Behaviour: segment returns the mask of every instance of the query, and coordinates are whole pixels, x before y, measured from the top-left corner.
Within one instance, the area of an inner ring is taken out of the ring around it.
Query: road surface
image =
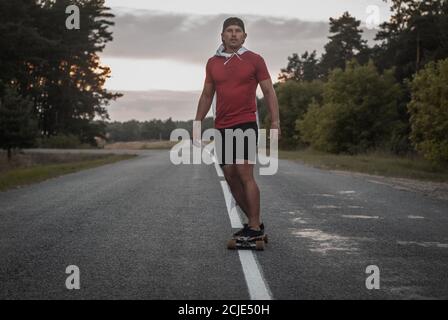
[[[226,202],[225,186],[214,165],[175,165],[170,162],[168,150],[138,151],[139,157],[55,178],[33,185],[0,193],[0,299],[364,299],[448,299],[448,201],[429,197],[419,193],[395,188],[365,177],[317,169],[294,162],[281,160],[277,174],[269,176],[259,175],[258,164],[256,168],[256,179],[260,188],[262,215],[270,241],[265,251],[231,251],[225,247],[230,234],[232,202]],[[80,290],[68,290],[66,286],[66,268],[72,265],[79,267]],[[367,266],[376,266],[379,273],[379,289],[367,289],[366,280],[371,274],[366,272]]]

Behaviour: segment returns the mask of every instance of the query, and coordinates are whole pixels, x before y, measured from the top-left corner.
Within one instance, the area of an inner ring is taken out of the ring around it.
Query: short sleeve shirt
[[[234,55],[230,58],[215,56],[209,59],[206,66],[206,77],[205,82],[214,84],[216,95],[216,107],[215,128],[228,128],[241,123],[256,121],[256,90],[259,82],[271,78],[264,59],[259,55],[251,51],[247,51],[240,55]]]

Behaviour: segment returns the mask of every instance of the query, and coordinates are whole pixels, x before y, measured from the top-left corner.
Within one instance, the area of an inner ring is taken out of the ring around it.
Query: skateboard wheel
[[[260,241],[256,241],[256,250],[262,251],[263,249],[264,251],[264,244],[265,244],[264,240],[258,240]]]
[[[231,250],[237,249],[236,248],[237,244],[235,239],[232,239],[228,241],[227,248]]]

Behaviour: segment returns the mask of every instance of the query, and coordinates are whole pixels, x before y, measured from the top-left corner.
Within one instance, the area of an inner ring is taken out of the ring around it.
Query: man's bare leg
[[[246,214],[248,218],[249,227],[255,230],[260,230],[260,194],[259,189],[253,175],[254,164],[250,164],[246,160],[244,164],[235,164],[236,170],[243,187],[247,208]]]
[[[246,216],[248,216],[247,211],[248,213],[248,207],[244,190],[243,185],[239,177],[235,164],[230,164],[222,167],[223,172],[226,180],[230,188],[232,194],[238,206],[242,209]]]

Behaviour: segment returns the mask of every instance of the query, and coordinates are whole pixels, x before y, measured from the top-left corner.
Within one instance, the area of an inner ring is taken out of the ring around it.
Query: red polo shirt
[[[219,56],[215,56],[209,59],[206,66],[206,77],[205,82],[213,83],[216,91],[216,107],[215,128],[227,128],[242,123],[256,121],[256,90],[259,82],[271,78],[263,58],[259,55],[251,51],[246,51],[240,55],[234,55],[230,58]]]

